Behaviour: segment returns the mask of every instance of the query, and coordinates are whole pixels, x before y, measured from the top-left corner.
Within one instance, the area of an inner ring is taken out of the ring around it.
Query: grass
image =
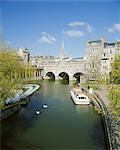
[[[120,116],[119,118],[120,112],[120,84],[109,84],[108,89],[108,97],[110,100],[110,104],[111,110],[115,121],[116,119],[116,121],[120,120]]]
[[[87,88],[88,88],[88,85],[90,89],[91,88],[94,90],[98,90],[100,87],[100,85],[96,83],[93,83],[87,82],[81,85]]]

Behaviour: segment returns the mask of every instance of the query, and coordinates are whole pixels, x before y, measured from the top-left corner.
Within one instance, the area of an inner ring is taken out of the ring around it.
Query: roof
[[[88,43],[96,43],[101,42],[101,40],[98,40],[94,41],[88,41]]]
[[[115,46],[115,43],[107,43],[108,46]]]

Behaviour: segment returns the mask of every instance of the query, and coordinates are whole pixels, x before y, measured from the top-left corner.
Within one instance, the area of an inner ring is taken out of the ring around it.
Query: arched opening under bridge
[[[68,80],[69,82],[69,75],[65,72],[61,72],[58,76],[64,80]]]
[[[48,72],[45,77],[45,79],[48,79],[55,80],[55,76],[53,72]]]
[[[81,76],[84,76],[84,74],[80,72],[78,72],[74,74],[73,77],[76,78],[77,82],[80,83],[81,81]]]

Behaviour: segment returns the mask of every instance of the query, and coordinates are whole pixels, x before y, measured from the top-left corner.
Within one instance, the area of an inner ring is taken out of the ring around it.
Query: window
[[[86,97],[79,97],[79,99],[86,99]]]
[[[108,68],[105,66],[103,66],[103,70],[106,70]]]

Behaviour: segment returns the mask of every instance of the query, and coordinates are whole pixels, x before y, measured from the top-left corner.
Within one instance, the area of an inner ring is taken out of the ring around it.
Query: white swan
[[[44,107],[42,108],[46,108],[49,107],[45,104],[41,105]]]
[[[39,112],[41,111],[37,110],[34,112],[38,115],[41,113]]]

